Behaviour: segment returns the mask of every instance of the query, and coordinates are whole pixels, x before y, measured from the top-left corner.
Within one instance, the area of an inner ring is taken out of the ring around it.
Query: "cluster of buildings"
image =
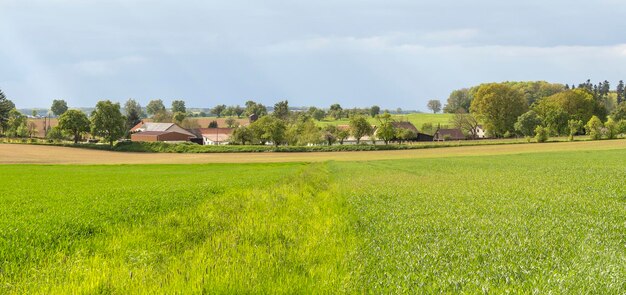
[[[203,128],[185,129],[174,123],[162,123],[144,122],[142,121],[131,129],[131,140],[139,142],[168,142],[172,143],[183,142],[192,142],[203,145],[225,145],[230,143],[232,134],[235,128]],[[458,140],[464,140],[468,137],[459,129],[455,129],[439,128],[433,135],[422,133],[410,122],[392,122],[394,128],[411,130],[416,136],[412,141],[424,142],[435,141]],[[478,139],[482,139],[486,138],[486,134],[482,126],[478,126],[475,133]],[[363,143],[383,143],[379,140],[374,140],[369,136],[365,136],[359,140]],[[343,144],[356,144],[358,139],[351,136],[343,140]],[[349,130],[349,125],[339,125],[338,129]]]

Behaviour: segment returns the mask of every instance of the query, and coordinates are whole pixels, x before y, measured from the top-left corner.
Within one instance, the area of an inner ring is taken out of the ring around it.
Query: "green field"
[[[440,114],[418,113],[410,113],[412,114],[398,115],[392,115],[393,119],[397,121],[409,121],[421,131],[423,123],[431,123],[435,128],[440,124],[442,128],[445,127],[449,127],[450,121],[455,114]],[[341,119],[339,120],[326,120],[320,121],[317,123],[321,126],[330,125],[349,125],[349,119]],[[371,124],[375,125],[379,124],[378,119],[369,117],[368,119]]]
[[[0,181],[0,293],[26,294],[231,293],[491,293],[620,294],[626,292],[626,162],[626,150],[610,150],[382,161],[258,164],[152,165],[3,165]]]

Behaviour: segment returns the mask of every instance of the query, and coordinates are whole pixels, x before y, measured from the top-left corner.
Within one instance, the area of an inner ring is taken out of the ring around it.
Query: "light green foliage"
[[[378,116],[379,124],[378,128],[376,131],[376,135],[379,139],[383,140],[385,144],[392,140],[396,137],[396,130],[392,124],[393,120],[390,114],[386,112],[386,113]]]
[[[58,126],[54,126],[56,127],[51,127],[48,131],[46,135],[46,138],[51,140],[58,141],[65,140],[67,136],[63,132]]]
[[[227,117],[229,118],[226,118],[225,122],[228,128],[234,128],[238,126],[239,124],[239,123],[236,119],[232,117]]]
[[[593,115],[596,102],[593,100],[593,96],[584,89],[576,89],[566,91],[538,100],[533,109],[538,113],[540,117],[544,118],[546,125],[552,124],[554,126],[558,126],[562,125],[563,111],[569,116],[565,120],[565,125],[568,119],[580,120],[586,123]]]
[[[598,140],[602,138],[602,130],[604,126],[603,125],[602,121],[596,116],[592,116],[585,126],[586,131],[592,140]]]
[[[415,139],[417,136],[417,135],[413,130],[402,128],[398,128],[396,131],[396,137],[402,141],[406,141]]]
[[[575,135],[580,131],[583,126],[583,125],[582,121],[578,120],[573,120],[573,119],[568,121],[568,128],[569,132],[568,137],[569,141],[573,141],[574,139],[574,135]]]
[[[361,138],[367,135],[371,135],[373,131],[372,125],[368,121],[364,116],[354,116],[350,118],[350,133],[356,140],[359,145]]]
[[[180,125],[182,122],[186,117],[186,113],[182,112],[175,112],[174,114],[173,112],[172,118],[174,122],[175,123]]]
[[[97,136],[104,138],[112,146],[114,141],[122,137],[125,133],[125,119],[121,113],[119,103],[113,103],[108,100],[104,101],[99,101],[91,115],[91,134]]]
[[[259,103],[257,103],[253,101],[248,101],[244,104],[246,105],[245,109],[245,113],[247,116],[254,115],[258,116],[259,117],[267,115],[267,110],[265,106]]]
[[[618,123],[616,122],[611,118],[609,118],[607,122],[603,125],[605,126],[604,132],[607,139],[614,139],[618,137],[616,136],[620,133]]]
[[[59,128],[64,131],[73,135],[74,144],[80,140],[82,134],[90,131],[90,122],[86,115],[82,111],[76,110],[69,110],[60,116],[59,121]]]
[[[611,118],[613,118],[613,120],[618,121],[625,120],[626,118],[626,102],[621,102],[611,113]]]
[[[155,115],[161,113],[166,112],[166,109],[161,99],[157,99],[155,100],[151,100],[146,107],[146,110],[149,115]]]
[[[245,145],[254,143],[255,141],[254,135],[251,129],[246,126],[240,126],[234,130],[231,139],[232,143]]]
[[[626,271],[623,230],[626,186],[617,179],[625,178],[626,150],[569,152],[387,161],[266,164],[78,166],[11,165],[2,167],[4,177],[0,178],[0,259],[2,266],[0,293],[16,294],[171,293],[283,293],[473,294],[584,293],[619,294],[626,288]]]
[[[533,135],[536,127],[542,124],[542,120],[535,111],[531,110],[518,117],[517,121],[514,126],[516,132],[525,136],[529,136]]]
[[[301,145],[318,144],[323,141],[322,134],[320,129],[313,120],[312,118],[305,116],[299,118],[299,119],[288,127],[287,133],[288,143],[291,145]]]
[[[545,127],[540,126],[536,126],[535,131],[534,129],[535,134],[535,138],[537,142],[541,143],[546,142],[549,138],[549,129]]]
[[[10,137],[27,137],[28,133],[24,131],[26,131],[27,123],[27,119],[25,115],[24,115],[16,109],[12,109],[8,114],[7,129],[7,135]]]
[[[264,144],[268,142],[272,143],[276,146],[283,144],[286,138],[286,131],[287,127],[284,121],[273,116],[264,116],[250,125],[250,127],[254,135],[254,137]]]
[[[59,116],[66,112],[68,109],[68,107],[66,101],[62,100],[53,100],[52,107],[51,105],[51,110],[55,116]]]
[[[483,121],[487,130],[494,135],[498,137],[502,136],[508,131],[513,131],[515,123],[518,117],[526,111],[528,107],[525,99],[520,91],[505,84],[492,83],[483,85],[476,91],[470,107],[472,114],[475,114],[479,120]]]
[[[217,105],[213,108],[211,109],[211,113],[215,115],[219,118],[222,116],[227,107],[223,104],[219,105]]]
[[[338,128],[334,125],[328,125],[323,128],[322,133],[323,140],[327,143],[326,144],[330,146],[334,144],[337,140],[338,134]]]

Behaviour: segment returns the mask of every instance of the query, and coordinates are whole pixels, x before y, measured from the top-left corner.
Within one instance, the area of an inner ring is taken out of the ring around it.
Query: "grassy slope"
[[[436,128],[437,124],[439,124],[443,127],[449,125],[450,120],[453,116],[453,114],[439,114],[417,113],[401,115],[393,115],[393,118],[398,121],[408,121],[412,123],[421,131],[423,123],[431,123]],[[335,120],[329,121],[325,120],[317,123],[321,126],[330,125],[349,125],[349,119],[342,119],[340,120]],[[369,122],[374,125],[378,125],[380,123],[374,118],[368,117]]]
[[[626,221],[626,186],[620,180],[625,178],[626,150],[613,150],[392,161],[222,165],[53,166],[2,166],[4,176],[0,180],[0,259],[3,263],[0,279],[0,293],[115,292],[187,291],[278,292],[409,292],[495,292],[618,293],[626,291],[626,237],[623,227]]]

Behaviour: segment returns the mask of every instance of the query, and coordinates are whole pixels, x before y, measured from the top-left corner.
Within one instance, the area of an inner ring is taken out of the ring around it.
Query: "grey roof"
[[[144,123],[144,124],[140,129],[145,132],[146,131],[166,131],[174,125],[174,123]]]

